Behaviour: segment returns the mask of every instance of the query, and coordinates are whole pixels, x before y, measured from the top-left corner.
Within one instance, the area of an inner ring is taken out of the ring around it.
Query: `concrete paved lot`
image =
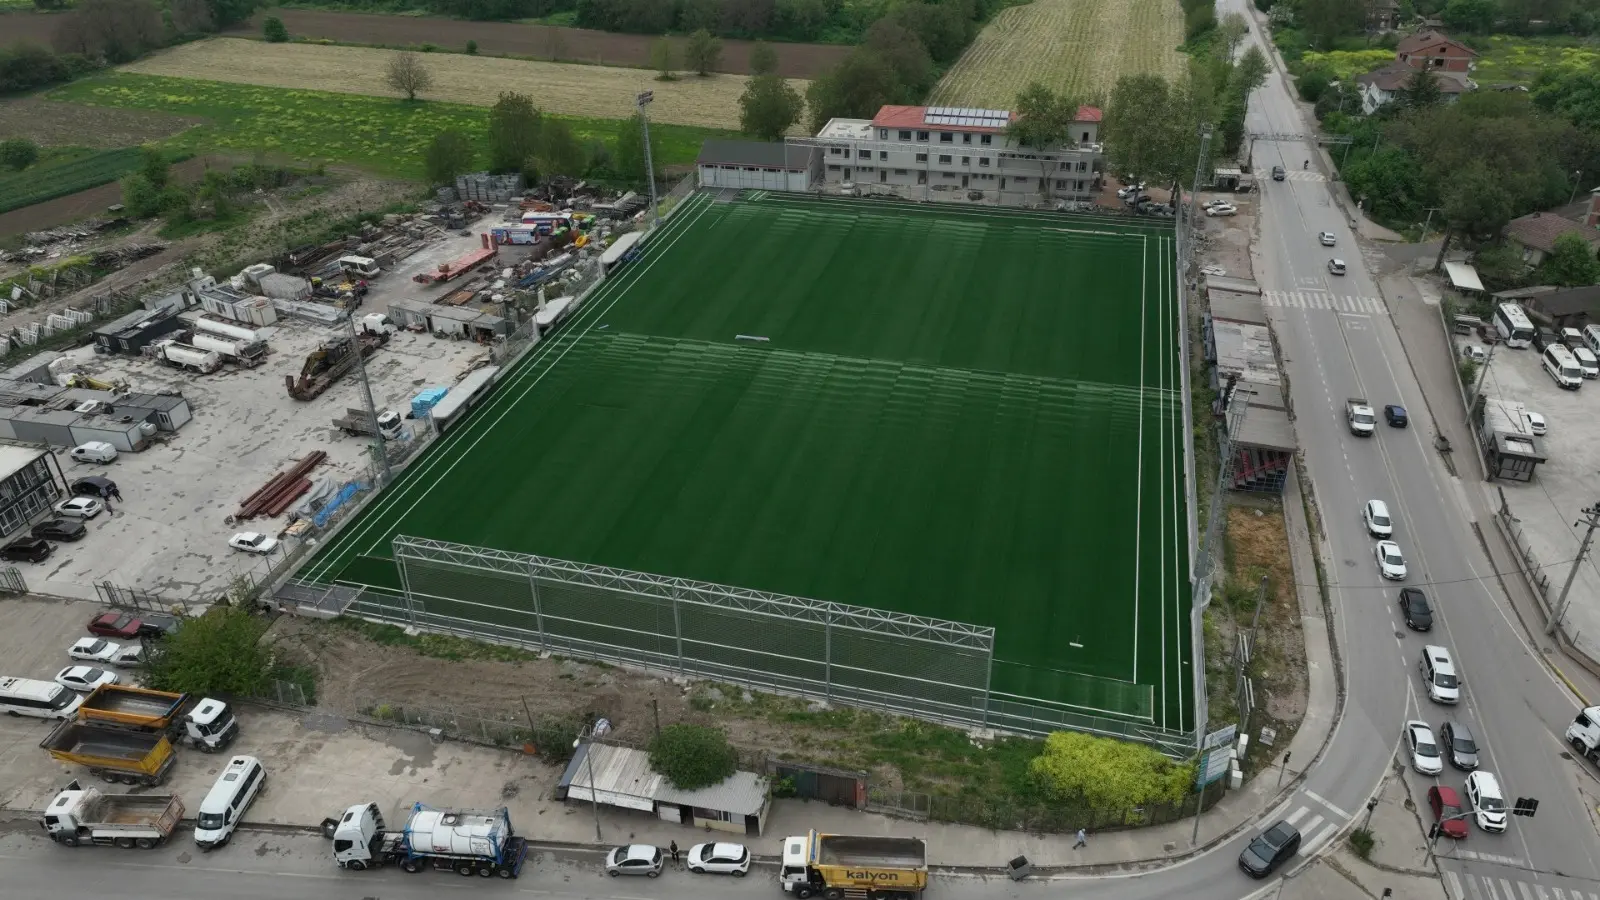
[[[92,585],[103,580],[160,593],[176,600],[210,600],[224,591],[234,576],[248,570],[265,571],[265,561],[227,548],[227,539],[238,530],[256,530],[274,534],[287,525],[287,519],[258,519],[232,528],[223,520],[271,476],[313,450],[325,450],[330,458],[311,475],[329,478],[340,484],[365,472],[367,442],[344,435],[330,424],[349,407],[361,405],[359,380],[349,374],[312,402],[294,401],[285,391],[284,376],[299,373],[307,353],[343,331],[289,320],[271,328],[269,361],[257,368],[200,375],[171,369],[142,358],[97,356],[90,347],[73,351],[83,370],[103,379],[123,378],[138,392],[181,391],[193,408],[194,418],[166,441],[103,466],[76,463],[57,452],[68,479],[96,473],[115,479],[127,502],[115,504],[116,516],[101,515],[89,523],[90,534],[82,543],[62,545],[44,564],[19,566],[32,589],[57,596],[94,597]],[[403,411],[422,387],[452,385],[486,350],[470,343],[402,332],[367,361],[376,404]]]
[[[1580,508],[1600,500],[1600,381],[1589,380],[1577,391],[1560,390],[1542,367],[1539,352],[1532,347],[1516,350],[1499,345],[1484,377],[1485,395],[1520,402],[1545,416],[1549,429],[1543,439],[1550,459],[1538,467],[1533,483],[1498,481],[1487,487],[1493,498],[1495,488],[1501,489],[1550,580],[1552,600],[1568,576],[1585,529],[1573,526],[1580,518]],[[1600,570],[1592,557],[1581,565],[1572,588],[1567,629],[1590,656],[1600,659]]]

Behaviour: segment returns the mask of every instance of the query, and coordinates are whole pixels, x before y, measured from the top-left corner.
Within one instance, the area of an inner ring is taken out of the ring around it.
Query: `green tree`
[[[809,109],[811,132],[818,132],[830,119],[838,117],[872,118],[880,107],[897,95],[899,83],[894,71],[879,55],[858,47],[833,69],[812,81],[807,90],[806,104]]]
[[[520,172],[527,160],[536,153],[543,121],[541,113],[528,96],[512,92],[502,92],[490,112],[488,134],[489,155],[491,170],[498,173]]]
[[[1420,109],[1438,105],[1443,97],[1443,92],[1434,73],[1425,68],[1416,70],[1406,82],[1401,91],[1398,99],[1405,108]]]
[[[265,621],[236,606],[217,606],[200,616],[186,619],[177,633],[158,641],[146,663],[146,686],[158,690],[207,695],[255,696],[262,694],[269,683],[273,669],[272,654],[262,641],[267,625]]]
[[[136,173],[126,176],[122,181],[122,204],[130,218],[146,218],[156,215],[159,211],[159,200],[160,190],[143,174]]]
[[[424,159],[425,177],[430,185],[453,185],[458,176],[470,172],[474,158],[474,151],[471,141],[464,132],[452,129],[437,133],[425,152]]]
[[[1247,98],[1251,93],[1265,84],[1271,65],[1259,46],[1251,45],[1241,55],[1231,74],[1228,85],[1230,90]]]
[[[897,85],[890,93],[889,102],[914,102],[925,96],[935,83],[937,75],[933,60],[920,40],[913,33],[889,17],[884,17],[867,30],[863,44],[865,51],[874,55],[892,70]]]
[[[676,65],[674,47],[668,37],[662,36],[652,44],[649,55],[650,67],[658,72],[658,80],[668,81],[676,79],[675,69]]]
[[[1443,210],[1446,228],[1434,269],[1441,268],[1454,235],[1482,236],[1498,234],[1512,217],[1512,199],[1502,183],[1484,162],[1478,161],[1453,174],[1445,192]]]
[[[1539,266],[1539,279],[1541,283],[1573,287],[1593,285],[1600,281],[1600,262],[1595,251],[1578,232],[1569,232],[1558,237],[1554,242],[1552,251]]]
[[[401,51],[390,58],[385,76],[385,83],[399,93],[405,94],[408,101],[414,101],[419,93],[429,90],[433,83],[431,73],[421,60],[419,55],[410,51]]]
[[[1592,132],[1600,132],[1600,73],[1584,71],[1565,72],[1555,69],[1545,69],[1536,81],[1532,94],[1533,103],[1542,110],[1559,115],[1576,125]]]
[[[1516,249],[1502,242],[1477,249],[1473,256],[1472,263],[1484,285],[1491,291],[1506,290],[1523,286],[1528,268]]]
[[[169,162],[166,156],[159,148],[147,145],[141,148],[141,156],[140,173],[158,190],[166,187],[168,183],[169,171]]]
[[[1298,18],[1313,46],[1319,49],[1330,49],[1339,38],[1359,33],[1364,28],[1366,11],[1365,0],[1301,0]]]
[[[1239,12],[1229,12],[1222,17],[1217,26],[1217,37],[1216,50],[1221,59],[1231,61],[1249,33],[1248,20]]]
[[[1198,147],[1198,117],[1208,104],[1194,92],[1192,82],[1172,85],[1161,75],[1147,73],[1120,77],[1112,90],[1101,131],[1109,168],[1125,178],[1136,177],[1155,183],[1187,180],[1192,176]]]
[[[465,51],[467,55],[476,55],[478,52],[478,45],[476,41],[469,39],[465,45]]]
[[[1182,801],[1193,788],[1194,766],[1176,764],[1150,746],[1073,732],[1054,732],[1046,738],[1042,752],[1029,763],[1030,775],[1042,793],[1052,801],[1100,809],[1120,809],[1159,803],[1175,804]]]
[[[290,37],[289,33],[281,18],[274,16],[267,16],[263,21],[263,34],[266,41],[275,43],[289,41]]]
[[[1363,200],[1363,208],[1380,218],[1402,222],[1418,221],[1429,195],[1429,186],[1416,157],[1400,146],[1389,145],[1350,162],[1343,170],[1344,177],[1353,196]]]
[[[558,119],[545,120],[542,128],[536,159],[539,171],[546,176],[567,176],[574,177],[583,175],[587,165],[587,157],[584,148],[565,121]]]
[[[1071,128],[1079,105],[1076,100],[1063,94],[1058,94],[1040,82],[1035,81],[1029,84],[1017,97],[1015,108],[1016,117],[1007,130],[1008,136],[1020,146],[1036,151],[1039,158],[1042,199],[1049,200],[1052,182],[1051,171],[1056,164],[1050,157],[1051,151],[1070,140]]]
[[[0,165],[17,171],[21,171],[36,162],[39,156],[39,146],[32,141],[24,138],[12,138],[0,142]]]
[[[234,210],[233,198],[234,189],[226,173],[213,169],[207,171],[196,191],[196,198],[210,207],[213,219],[226,219],[231,216]]]
[[[804,102],[799,92],[779,76],[772,73],[751,78],[739,99],[740,109],[740,129],[744,134],[766,141],[781,141],[784,135],[800,118],[804,110]]]
[[[1499,10],[1495,0],[1450,0],[1439,14],[1447,27],[1454,32],[1489,33],[1493,31]]]
[[[721,730],[706,726],[682,723],[664,727],[651,742],[648,748],[651,768],[668,779],[672,786],[680,790],[694,790],[719,784],[735,773],[737,765],[737,754]]]
[[[216,28],[220,30],[249,18],[260,4],[260,0],[208,0],[211,10],[211,18]]]
[[[1331,67],[1319,65],[1307,68],[1301,72],[1296,81],[1296,89],[1301,99],[1307,102],[1315,103],[1326,93],[1331,90],[1337,76]]]
[[[751,48],[749,58],[749,70],[751,75],[759,75],[776,73],[778,66],[778,57],[776,51],[768,42],[758,41]]]
[[[685,65],[699,76],[707,76],[719,66],[722,50],[722,41],[704,28],[694,32],[689,36],[684,51]]]

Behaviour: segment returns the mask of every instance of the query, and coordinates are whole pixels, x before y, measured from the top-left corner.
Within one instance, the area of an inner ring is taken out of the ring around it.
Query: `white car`
[[[1347,271],[1345,261],[1336,258],[1329,260],[1328,267],[1330,273],[1334,275],[1341,276],[1345,275]]]
[[[104,508],[100,500],[93,498],[80,496],[61,501],[53,507],[56,515],[86,519],[90,519],[98,515]]]
[[[1327,247],[1332,247],[1336,245],[1336,237],[1332,232],[1326,231],[1319,232],[1318,238],[1321,245]]]
[[[1140,182],[1138,183],[1124,186],[1117,191],[1117,195],[1119,199],[1127,199],[1132,196],[1134,196],[1146,189],[1145,183]]]
[[[741,843],[699,843],[688,850],[687,866],[690,871],[699,874],[713,873],[720,874],[730,874],[736,877],[742,877],[747,874],[750,864],[750,853]]]
[[[1442,757],[1438,746],[1434,740],[1431,726],[1426,722],[1418,720],[1405,722],[1405,740],[1411,756],[1412,765],[1420,773],[1426,775],[1436,775],[1442,773]]]
[[[144,651],[142,646],[130,644],[126,645],[95,637],[86,637],[78,640],[69,650],[69,656],[74,659],[87,662],[129,665],[136,664],[142,660]]]
[[[1470,344],[1462,347],[1461,353],[1463,358],[1478,363],[1483,363],[1487,361],[1488,357],[1486,349],[1480,345]]]
[[[1524,410],[1524,416],[1526,420],[1530,431],[1533,435],[1542,436],[1546,434],[1547,430],[1547,423],[1544,417],[1540,413],[1529,410]]]
[[[664,854],[660,848],[651,845],[634,844],[615,847],[608,853],[604,864],[607,874],[611,876],[630,875],[643,875],[654,878],[660,875],[664,866]]]
[[[81,692],[89,692],[104,684],[116,684],[120,680],[118,675],[107,670],[86,666],[71,666],[61,670],[55,678],[56,682],[64,687]]]
[[[1375,555],[1381,574],[1385,579],[1398,581],[1403,580],[1407,577],[1406,565],[1399,547],[1394,541],[1382,540],[1375,545]]]
[[[1232,205],[1231,200],[1220,198],[1214,198],[1204,202],[1201,208],[1209,209],[1214,207]]]
[[[1465,788],[1469,805],[1480,828],[1487,832],[1504,832],[1507,827],[1507,815],[1505,801],[1496,777],[1491,773],[1476,769],[1467,776]]]
[[[1202,267],[1200,271],[1202,275],[1220,277],[1226,277],[1227,271],[1221,267],[1214,265],[1208,265]]]
[[[1233,205],[1225,203],[1207,208],[1206,215],[1214,217],[1236,215],[1238,209]]]
[[[250,553],[269,554],[278,547],[279,541],[264,534],[252,532],[242,532],[236,534],[229,539],[229,546],[234,549]]]
[[[1362,515],[1364,523],[1370,535],[1376,538],[1387,538],[1393,536],[1393,524],[1386,505],[1382,500],[1371,500],[1365,505]]]

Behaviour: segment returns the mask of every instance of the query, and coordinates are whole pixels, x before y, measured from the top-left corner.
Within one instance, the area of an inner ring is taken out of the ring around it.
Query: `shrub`
[[[712,727],[681,723],[664,727],[648,746],[651,768],[665,777],[679,790],[693,790],[718,784],[733,774],[737,765],[737,755],[722,731]]]
[[[1350,834],[1349,842],[1354,852],[1363,859],[1368,859],[1377,841],[1369,829],[1357,829]]]
[[[1194,778],[1193,765],[1177,765],[1152,747],[1074,732],[1054,732],[1047,737],[1043,751],[1029,763],[1030,775],[1043,794],[1057,802],[1078,803],[1094,809],[1121,809],[1153,803],[1179,803],[1191,791]]]
[[[469,55],[476,55],[478,52],[478,43],[474,40],[467,40],[465,47],[465,52]]]
[[[19,171],[25,169],[39,159],[39,146],[32,141],[24,138],[13,138],[0,142],[0,165]]]
[[[288,41],[290,36],[281,18],[273,16],[267,16],[263,22],[263,34],[266,41],[275,43]]]

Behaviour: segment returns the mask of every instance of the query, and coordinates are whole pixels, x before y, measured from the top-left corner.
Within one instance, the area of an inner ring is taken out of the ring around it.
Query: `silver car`
[[[664,864],[664,853],[659,847],[641,844],[614,847],[608,854],[605,861],[605,869],[609,876],[632,875],[642,875],[653,878],[657,877],[661,874]]]

